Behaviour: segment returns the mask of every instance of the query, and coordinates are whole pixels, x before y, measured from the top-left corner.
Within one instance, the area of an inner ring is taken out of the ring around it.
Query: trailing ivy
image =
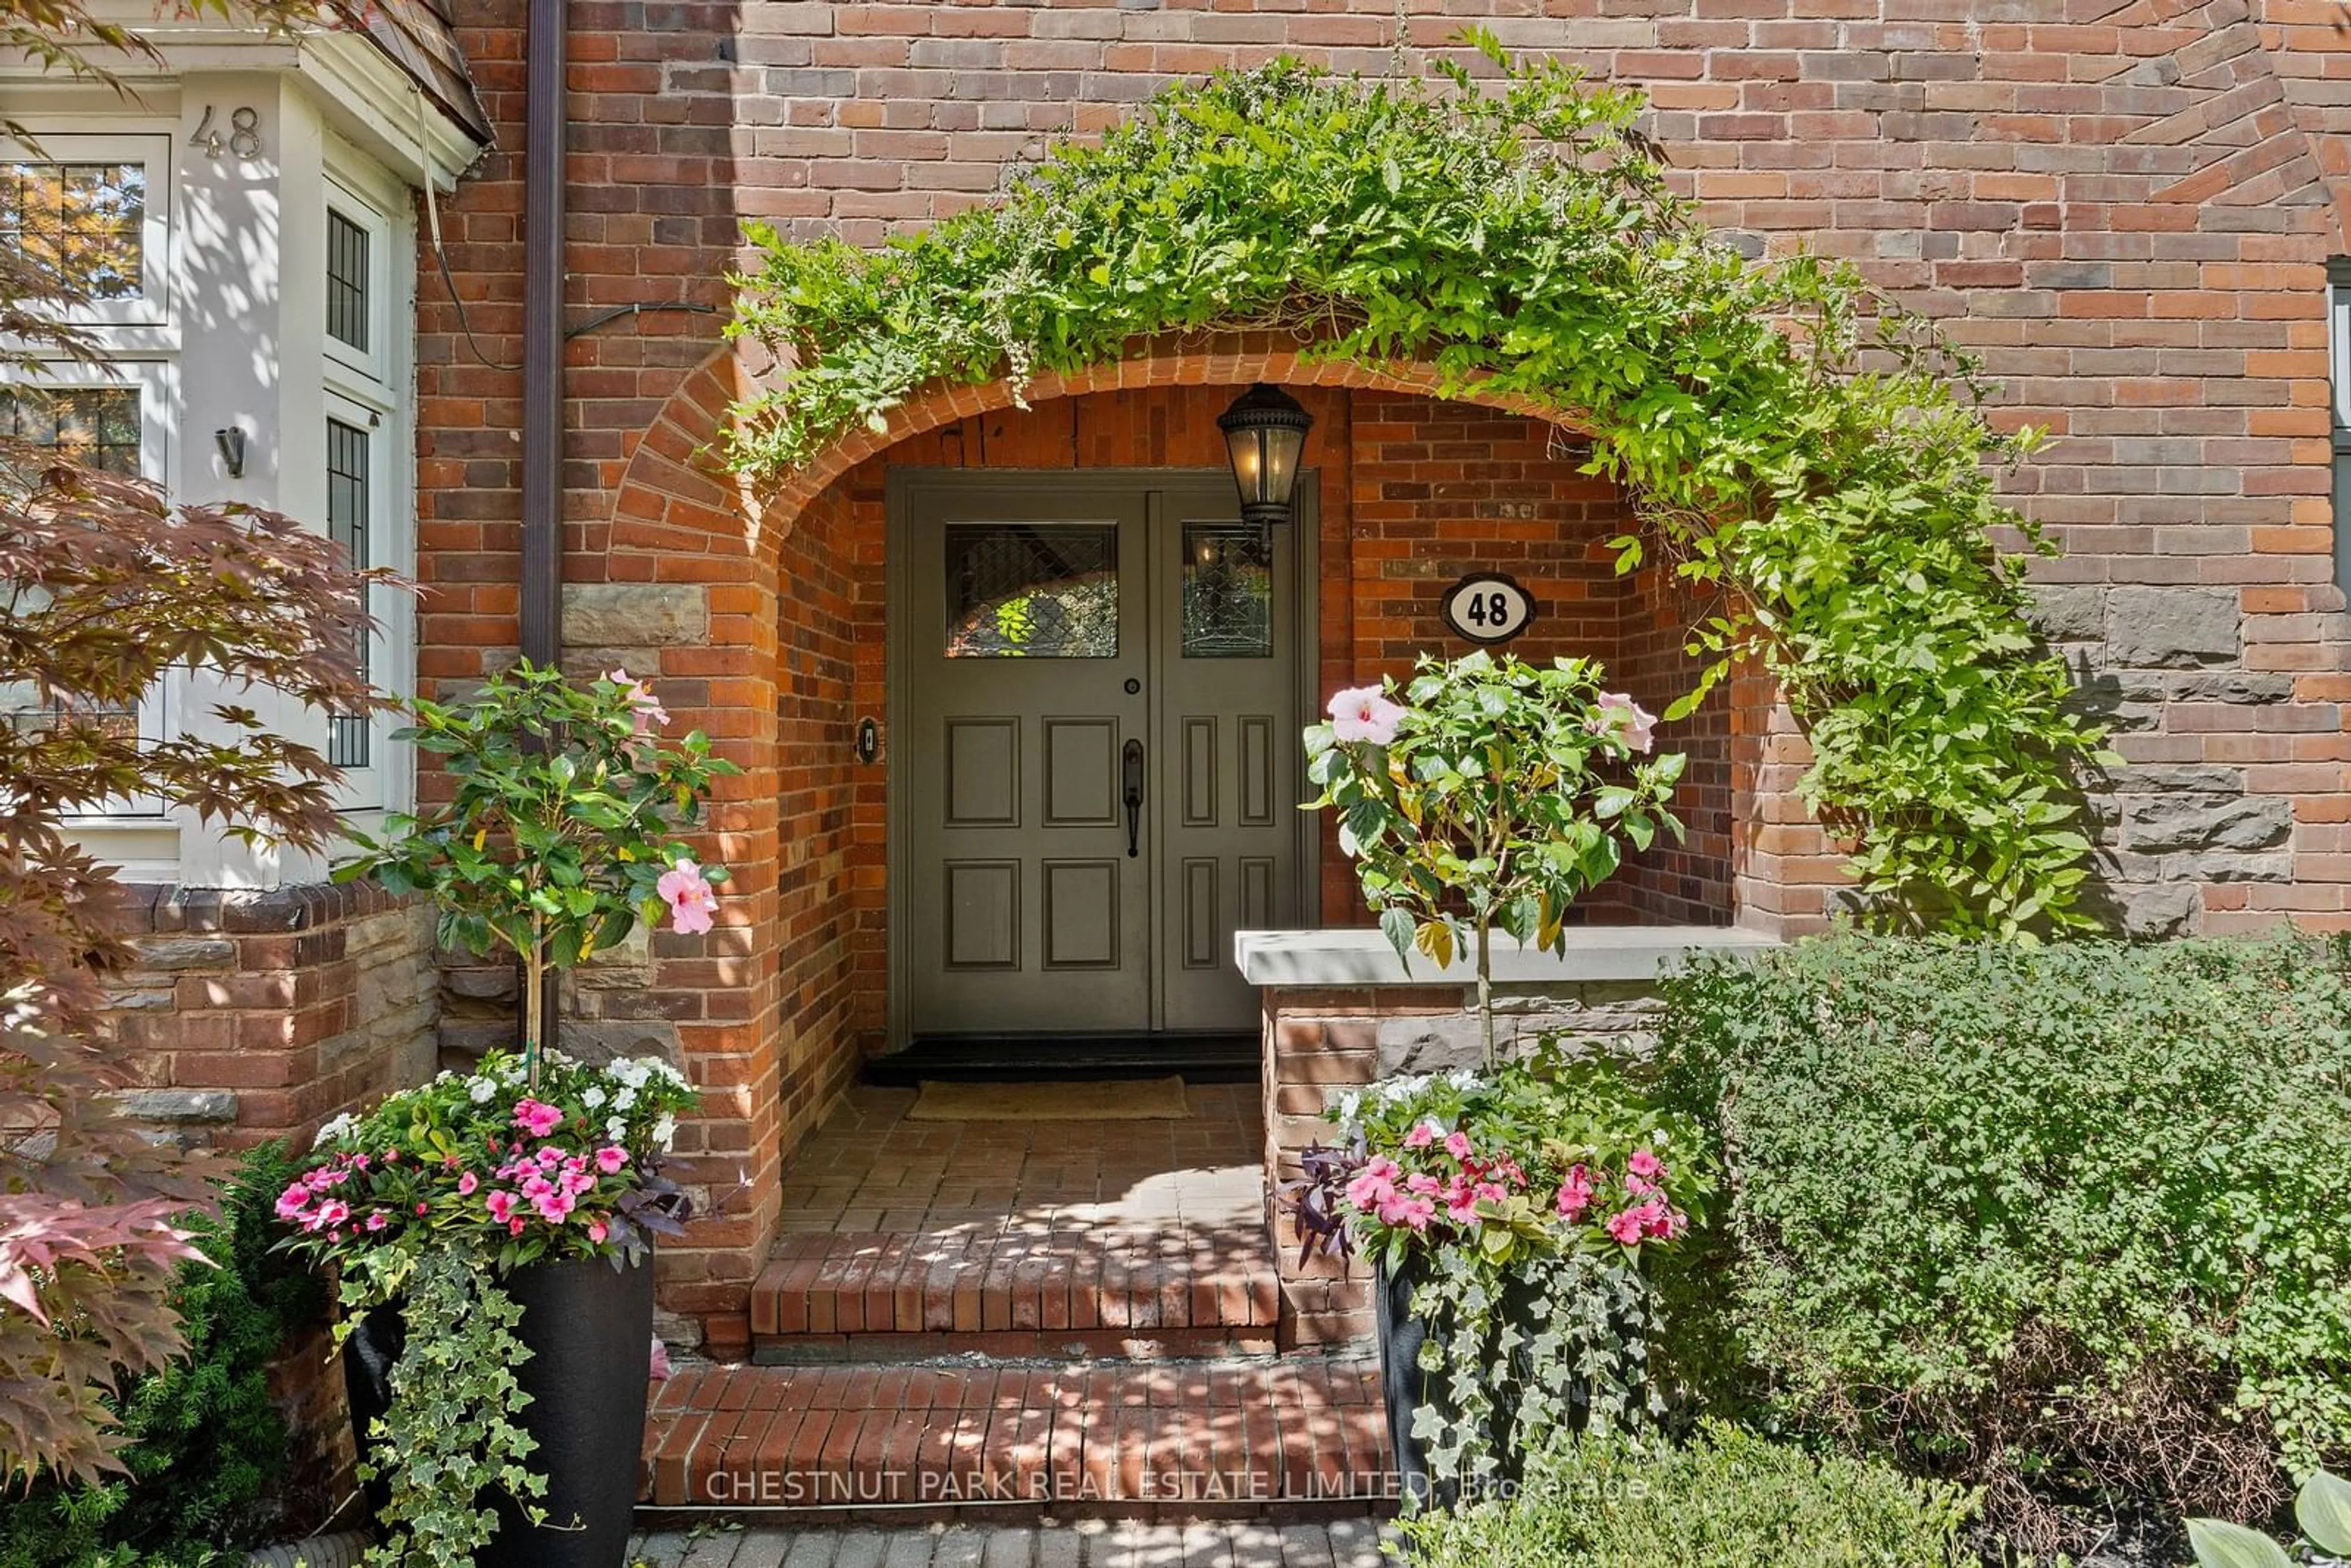
[[[1689,634],[1705,673],[1670,717],[1685,715],[1741,657],[1756,657],[1780,682],[1816,754],[1802,793],[1853,851],[1853,867],[1876,919],[2009,933],[2037,924],[2076,925],[2085,852],[2074,785],[2098,754],[2098,733],[2067,711],[2068,674],[2029,633],[2019,582],[1991,544],[1996,529],[2045,550],[2038,530],[1998,498],[1994,475],[2029,447],[1986,423],[1972,365],[1921,321],[1869,293],[1850,268],[1806,256],[1755,265],[1705,230],[1635,124],[1645,100],[1552,63],[1512,63],[1487,36],[1470,35],[1504,73],[1486,91],[1448,61],[1425,81],[1364,82],[1285,61],[1169,89],[1096,145],[1058,143],[998,199],[870,252],[831,239],[798,244],[754,225],[761,264],[742,285],[735,329],[770,345],[792,368],[740,408],[726,455],[747,476],[779,480],[931,384],[1013,381],[1115,361],[1155,334],[1274,328],[1294,333],[1310,357],[1434,366],[1442,394],[1531,408],[1593,438],[1590,469],[1626,484],[1639,505],[1644,532],[1617,541],[1621,571],[1658,552],[1708,609]]]

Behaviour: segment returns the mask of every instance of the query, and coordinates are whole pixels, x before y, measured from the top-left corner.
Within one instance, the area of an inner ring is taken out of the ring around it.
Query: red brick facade
[[[1406,63],[1416,69],[1468,21],[1653,94],[1651,129],[1712,221],[1762,254],[1802,246],[1844,257],[1946,325],[2005,382],[2001,419],[2048,426],[2053,440],[2010,485],[2067,553],[2042,565],[2047,628],[2123,729],[2103,868],[2133,929],[2231,931],[2284,917],[2351,925],[2344,600],[2331,578],[2324,258],[2341,248],[2351,57],[2323,0],[2026,0],[1854,8],[1826,0],[1667,0],[1618,14],[1583,0],[1416,0]],[[747,768],[722,806],[719,846],[739,879],[720,940],[653,944],[641,999],[586,998],[590,1023],[674,1040],[711,1096],[707,1146],[750,1176],[752,1197],[694,1251],[664,1256],[674,1305],[730,1323],[772,1225],[776,1166],[881,1029],[886,801],[850,748],[857,717],[883,712],[882,476],[891,462],[1030,467],[1221,463],[1210,419],[1237,386],[1258,377],[1293,384],[1319,419],[1309,460],[1322,472],[1321,671],[1326,689],[1441,646],[1433,589],[1467,566],[1501,567],[1538,587],[1545,615],[1525,651],[1593,653],[1655,707],[1679,687],[1684,602],[1651,574],[1619,580],[1597,546],[1622,528],[1623,504],[1522,414],[1429,402],[1422,382],[1297,363],[1287,340],[1154,346],[1127,364],[1034,389],[1025,414],[998,389],[963,389],[904,410],[758,507],[696,465],[737,382],[712,316],[656,308],[584,334],[569,345],[567,560],[575,657],[657,672],[662,696]],[[1098,130],[1171,78],[1291,52],[1369,74],[1389,69],[1395,10],[1384,1],[833,5],[581,0],[571,8],[570,307],[724,305],[742,217],[867,243],[980,200],[1060,127]],[[419,292],[421,668],[444,691],[512,654],[516,596],[518,378],[476,361],[462,327],[498,362],[518,358],[521,0],[487,0],[464,38],[502,144],[442,213],[465,320],[426,265]],[[1841,875],[1789,790],[1804,752],[1759,681],[1742,680],[1689,725],[1691,843],[1625,876],[1615,914],[1798,928],[1819,920]]]

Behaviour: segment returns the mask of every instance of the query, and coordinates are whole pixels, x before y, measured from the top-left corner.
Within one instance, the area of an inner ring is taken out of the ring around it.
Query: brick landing
[[[1273,1361],[1030,1363],[882,1367],[696,1366],[684,1368],[658,1390],[647,1436],[645,1502],[655,1508],[711,1507],[744,1513],[865,1511],[910,1506],[948,1512],[1059,1512],[1177,1516],[1302,1508],[1361,1514],[1393,1496],[1376,1362],[1295,1355]]]
[[[1189,1114],[1182,1119],[1109,1122],[911,1122],[914,1090],[858,1088],[794,1160],[785,1177],[786,1230],[752,1293],[753,1359],[770,1364],[915,1359],[961,1354],[1029,1359],[1267,1354],[1276,1348],[1278,1269],[1266,1223],[1257,1087],[1251,1084],[1188,1084]]]

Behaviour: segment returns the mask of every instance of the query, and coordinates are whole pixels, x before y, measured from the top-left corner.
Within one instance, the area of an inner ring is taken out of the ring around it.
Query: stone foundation
[[[1375,931],[1242,933],[1235,944],[1243,975],[1261,988],[1263,1029],[1264,1159],[1280,1290],[1280,1331],[1283,1345],[1331,1345],[1363,1340],[1373,1333],[1371,1272],[1358,1261],[1322,1255],[1301,1259],[1297,1236],[1278,1198],[1284,1185],[1300,1177],[1302,1151],[1338,1136],[1325,1112],[1348,1093],[1386,1078],[1476,1065],[1482,1057],[1475,985],[1416,958],[1407,969]],[[1564,957],[1498,947],[1494,956],[1497,1052],[1508,1057],[1551,1035],[1606,1041],[1622,1050],[1651,1044],[1660,977],[1697,953],[1769,947],[1770,939],[1737,929],[1665,925],[1573,931]]]

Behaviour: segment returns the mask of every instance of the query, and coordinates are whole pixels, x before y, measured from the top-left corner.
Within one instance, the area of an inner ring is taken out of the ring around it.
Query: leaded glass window
[[[1119,653],[1117,530],[1113,525],[952,525],[944,529],[946,585],[946,656],[952,658],[1032,657],[1115,658]]]
[[[364,354],[370,348],[370,235],[366,228],[330,208],[328,214],[327,255],[327,329],[331,337]]]
[[[1273,656],[1272,588],[1270,543],[1256,526],[1236,522],[1187,522],[1184,527],[1181,628],[1181,653],[1186,658],[1270,658]]]
[[[145,165],[132,161],[57,162],[20,160],[0,163],[0,247],[14,250],[54,279],[61,291],[80,300],[107,301],[138,298],[145,289],[144,251],[147,187]]]
[[[369,432],[331,417],[327,422],[328,528],[330,538],[343,547],[350,564],[361,570],[370,566],[371,455]],[[329,761],[336,767],[362,768],[370,765],[371,723],[365,715],[337,715],[329,720]],[[369,674],[368,635],[360,633],[359,659],[361,674]]]

